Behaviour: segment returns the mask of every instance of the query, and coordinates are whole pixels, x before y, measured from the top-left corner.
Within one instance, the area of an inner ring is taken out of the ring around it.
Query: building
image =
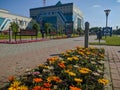
[[[20,29],[26,29],[29,25],[29,24],[32,19],[33,18],[30,18],[23,16],[16,15],[9,12],[8,10],[0,9],[0,31],[4,31],[9,29],[10,25],[10,22],[16,22],[19,26]]]
[[[71,31],[76,30],[79,28],[83,28],[83,15],[79,8],[74,5],[73,3],[69,3],[63,4],[59,1],[56,5],[49,6],[36,8],[31,8],[30,11],[30,17],[35,20],[36,20],[41,26],[42,24],[41,29],[45,28],[43,27],[44,25],[44,23],[48,23],[52,24],[52,26],[58,30],[61,28],[62,28],[67,31]]]

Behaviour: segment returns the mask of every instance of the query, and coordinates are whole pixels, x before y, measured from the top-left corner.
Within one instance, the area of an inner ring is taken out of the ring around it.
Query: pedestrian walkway
[[[78,38],[72,38],[56,40],[51,40],[43,42],[26,43],[22,44],[0,44],[0,79],[0,88],[7,82],[7,78],[12,75],[16,75],[16,76],[20,75],[25,72],[26,68],[27,69],[33,68],[41,63],[44,63],[46,60],[48,58],[55,55],[60,53],[66,50],[75,48],[77,46],[84,46],[84,37],[80,37]],[[113,89],[111,90],[120,90],[120,47],[118,46],[106,46],[100,45],[102,46],[95,46],[97,47],[101,47],[105,48],[106,54],[107,59],[108,57],[108,66],[106,67],[110,67],[110,71],[109,75],[111,76],[112,82],[111,84]],[[90,36],[89,41],[93,41],[95,37],[94,36]]]
[[[111,78],[112,82],[113,90],[120,90],[120,46],[104,46],[104,47],[106,51],[107,56],[109,61],[108,60],[110,68]]]

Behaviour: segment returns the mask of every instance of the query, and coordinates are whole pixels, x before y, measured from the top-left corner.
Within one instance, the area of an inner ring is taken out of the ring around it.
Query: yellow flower
[[[72,76],[76,76],[76,73],[72,72],[68,72],[69,75]]]
[[[87,50],[86,54],[89,55],[92,53],[88,51]]]
[[[91,72],[91,70],[87,68],[82,68],[78,71],[83,74],[87,74]]]
[[[64,54],[65,57],[66,55],[66,57],[71,55],[69,54]]]
[[[19,90],[19,87],[9,87],[8,90]]]
[[[98,79],[98,82],[104,85],[108,84],[108,80],[106,79]]]
[[[84,81],[83,80],[79,78],[74,78],[74,82],[75,81],[80,83]]]
[[[65,73],[67,73],[71,70],[64,70]]]
[[[18,90],[28,90],[28,87],[26,86],[20,86]]]
[[[73,59],[70,57],[67,58],[68,61],[72,61]]]
[[[104,58],[104,54],[100,54],[98,55],[102,58]]]
[[[61,63],[65,63],[66,62],[62,60]]]
[[[75,60],[79,60],[79,58],[75,56],[71,57]]]
[[[84,53],[79,51],[78,54],[83,55],[84,55]]]
[[[44,68],[49,69],[49,66],[46,66],[45,64]]]
[[[11,83],[11,87],[16,88],[18,88],[21,83],[22,82],[16,81],[14,81],[12,85]],[[14,90],[14,89],[13,88],[13,90]]]

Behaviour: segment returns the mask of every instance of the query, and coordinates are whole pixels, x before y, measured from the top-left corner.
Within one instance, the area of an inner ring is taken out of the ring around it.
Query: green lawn
[[[61,35],[57,34],[53,36],[52,34],[52,36],[48,35],[46,36],[48,37],[46,37],[45,33],[44,36],[45,38],[52,38],[57,39],[67,37],[65,34],[59,34]],[[0,34],[0,40],[8,40],[9,39],[9,35],[8,34],[4,35],[6,34]],[[31,36],[21,36],[22,39],[32,38],[31,37]],[[80,36],[76,34],[72,34],[71,37],[78,37]],[[42,38],[41,32],[40,34],[39,32],[37,38]],[[12,39],[15,39],[15,36],[13,34]],[[16,36],[17,40],[18,38],[19,40],[20,36]],[[36,38],[36,36],[33,36],[33,38]]]
[[[105,43],[103,42],[98,43],[100,42],[91,42],[88,44],[95,45],[107,45],[116,46],[120,46],[120,36],[115,36],[109,37],[108,35],[106,38],[104,37],[103,36],[103,40],[105,40]]]
[[[7,39],[10,37],[7,35],[0,34],[0,40]]]
[[[110,45],[116,45],[120,46],[120,37],[116,36],[111,36],[113,37],[108,37],[105,39],[107,44]]]

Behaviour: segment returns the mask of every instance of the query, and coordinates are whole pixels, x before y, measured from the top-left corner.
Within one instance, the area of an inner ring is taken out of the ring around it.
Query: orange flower
[[[68,53],[72,52],[72,50],[66,50],[66,53]]]
[[[52,90],[49,88],[45,88],[40,86],[36,86],[31,90]]]
[[[43,88],[40,86],[36,86],[31,90],[41,90]]]
[[[55,76],[49,76],[47,79],[48,82],[54,81],[57,82],[62,82],[62,81],[59,77]]]
[[[70,65],[69,64],[68,69],[72,69],[73,67],[74,66]]]
[[[7,79],[11,82],[15,80],[15,77],[13,76],[11,76]]]
[[[59,64],[58,62],[58,66],[62,68],[65,68],[66,67],[64,63],[60,62]]]
[[[52,57],[47,59],[50,64],[52,64],[60,58],[57,57]]]
[[[43,78],[34,78],[33,81],[37,83],[44,81],[41,79]]]
[[[55,76],[57,77],[54,77],[54,81],[58,82],[62,82],[62,81],[59,77]]]
[[[44,83],[44,85],[43,83],[44,87],[51,87],[51,84],[49,83]]]
[[[82,90],[82,89],[72,86],[70,86],[70,90]]]
[[[43,90],[52,90],[49,88],[42,88],[44,89],[40,89]]]

